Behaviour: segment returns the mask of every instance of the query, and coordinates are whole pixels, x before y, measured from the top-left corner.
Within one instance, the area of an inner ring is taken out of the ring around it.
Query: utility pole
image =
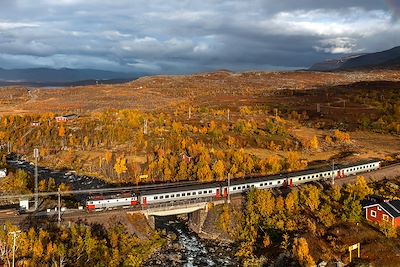
[[[18,235],[21,231],[18,230],[18,231],[9,232],[9,234],[13,235],[13,254],[12,267],[15,267],[15,255],[16,243],[17,233]]]
[[[148,132],[148,125],[147,118],[144,122],[144,125],[143,132],[146,136]]]
[[[332,162],[332,186],[333,186],[335,182],[334,179],[334,174],[335,176],[334,171],[334,159]]]
[[[38,208],[38,165],[39,151],[36,147],[34,150],[35,166],[34,177],[35,175],[35,190],[34,188],[35,194],[35,204],[34,206],[35,212]]]
[[[58,187],[58,224],[59,228],[61,224],[61,200],[60,187]]]
[[[228,196],[227,203],[230,204],[230,173],[228,173],[228,186],[227,190]]]
[[[191,107],[189,107],[188,118],[190,121],[191,117]]]
[[[227,114],[227,118],[229,122],[230,120],[230,109],[228,109]]]
[[[11,152],[11,143],[9,142],[7,142],[7,153],[10,154]]]

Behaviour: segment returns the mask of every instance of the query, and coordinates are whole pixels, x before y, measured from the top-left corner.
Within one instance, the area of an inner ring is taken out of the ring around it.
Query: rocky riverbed
[[[189,230],[184,221],[180,220],[172,216],[170,217],[166,217],[158,221],[157,224],[158,229],[164,231],[167,236],[167,245],[150,259],[145,265],[148,266],[183,266],[187,267],[198,266],[239,266],[239,263],[235,259],[234,255],[236,249],[234,245],[229,243],[209,240],[200,239],[197,234]]]

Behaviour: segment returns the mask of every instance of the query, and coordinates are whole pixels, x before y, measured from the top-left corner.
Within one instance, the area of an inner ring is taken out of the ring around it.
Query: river
[[[179,219],[175,216],[169,216],[167,217],[158,217],[156,221],[156,228],[162,231],[165,231],[168,236],[168,242],[165,248],[151,258],[145,265],[148,266],[177,266],[192,267],[196,266],[200,267],[207,266],[239,266],[239,263],[234,260],[235,249],[234,246],[228,243],[200,239],[197,234],[189,230],[184,221]]]
[[[146,266],[182,266],[186,267],[221,266],[240,266],[234,259],[235,249],[231,244],[215,241],[203,240],[195,233],[189,230],[184,221],[179,219],[175,216],[170,216],[166,217],[157,217],[156,224],[157,229],[166,233],[168,242],[165,248],[151,258],[146,264]],[[50,170],[46,168],[38,167],[39,180],[44,179],[54,178],[57,185],[64,183],[71,186],[75,190],[93,189],[109,187],[110,186],[94,178],[83,176],[78,176],[72,172],[57,170]],[[33,175],[34,173],[34,165],[15,157],[7,159],[8,165],[13,169],[22,169]],[[84,201],[85,196],[81,195],[76,195],[77,200],[81,202]]]

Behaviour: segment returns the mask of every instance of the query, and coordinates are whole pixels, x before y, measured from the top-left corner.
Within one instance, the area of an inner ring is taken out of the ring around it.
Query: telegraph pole
[[[60,187],[58,187],[58,224],[59,228],[61,224],[61,200]]]
[[[227,118],[229,122],[230,120],[230,109],[228,109],[227,112]]]
[[[144,126],[143,131],[144,135],[147,135],[148,131],[148,125],[147,118],[144,122]]]
[[[228,173],[228,186],[227,190],[228,196],[227,203],[230,204],[230,173]]]
[[[38,208],[38,165],[39,151],[36,147],[34,150],[35,166],[35,170],[34,174],[35,178],[35,206],[34,204],[35,212]]]
[[[18,231],[9,232],[9,234],[13,235],[13,254],[12,267],[15,267],[15,255],[16,243],[17,233],[18,235],[21,231],[18,230]]]

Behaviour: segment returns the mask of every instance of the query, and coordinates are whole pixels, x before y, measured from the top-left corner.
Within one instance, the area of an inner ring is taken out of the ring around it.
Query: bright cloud
[[[349,53],[368,52],[387,49],[400,44],[400,22],[383,0],[339,0],[333,1],[293,0],[254,0],[244,1],[238,0],[170,1],[124,0],[112,1],[90,0],[2,0],[6,2],[0,10],[0,67],[48,66],[53,67],[84,67],[131,71],[147,71],[151,73],[183,73],[224,68],[235,70],[264,69],[287,69],[307,67],[315,62]]]

